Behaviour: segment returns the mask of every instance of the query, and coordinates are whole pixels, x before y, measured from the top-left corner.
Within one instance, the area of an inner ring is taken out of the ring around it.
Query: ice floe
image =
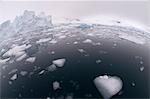
[[[56,65],[53,64],[47,67],[48,72],[49,71],[55,71],[57,69]]]
[[[96,87],[101,94],[104,98],[105,99],[109,99],[114,95],[118,93],[122,88],[123,84],[122,80],[118,77],[116,76],[111,76],[103,75],[105,76],[100,76],[95,78],[94,81],[94,83]]]
[[[140,69],[141,72],[144,71],[144,66],[141,66]]]
[[[58,81],[54,81],[53,84],[53,89],[55,90],[60,89],[60,83]]]
[[[27,54],[26,53],[16,59],[16,61],[21,61],[26,58]]]
[[[27,62],[33,63],[36,59],[36,57],[30,57],[26,59],[26,63]]]
[[[29,73],[26,71],[22,71],[19,73],[23,76],[27,75]]]
[[[39,73],[39,75],[40,75],[44,74],[45,70],[41,70]]]
[[[7,74],[13,74],[17,72],[19,70],[17,69],[13,69]]]
[[[119,37],[123,39],[128,40],[137,44],[145,44],[146,43],[145,39],[144,39],[140,37],[134,36],[126,34],[120,34]]]
[[[82,42],[84,43],[92,43],[92,40],[91,39],[87,39]]]
[[[85,53],[86,51],[83,49],[79,49],[77,50],[81,53]]]
[[[59,67],[63,67],[66,61],[66,59],[62,58],[64,59],[60,59],[54,60],[52,62],[53,64]]]
[[[72,43],[75,44],[75,45],[79,43],[76,41]]]
[[[18,76],[19,75],[15,74],[9,79],[12,80],[16,80]]]
[[[47,42],[53,39],[51,38],[45,38],[41,39],[35,42],[38,44]]]
[[[0,65],[6,64],[10,59],[11,58],[8,58],[4,59],[0,59]]]
[[[21,56],[27,52],[24,51],[32,46],[33,45],[28,44],[30,45],[25,44],[23,45],[19,45],[21,46],[16,45],[12,47],[14,48],[9,49],[8,51],[3,54],[3,57],[8,57],[13,56],[17,57]]]
[[[103,61],[99,59],[95,61],[97,62],[96,63],[98,64],[102,62]]]

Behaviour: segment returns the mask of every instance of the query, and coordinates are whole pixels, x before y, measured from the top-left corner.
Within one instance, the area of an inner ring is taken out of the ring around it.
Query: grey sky
[[[116,16],[122,18],[127,18],[131,20],[136,21],[142,24],[150,26],[150,1],[148,0],[135,0],[131,1],[127,0],[120,0],[114,1],[116,0],[109,1],[111,0],[101,1],[78,1],[41,1],[27,1],[25,0],[21,2],[17,1],[10,1],[12,0],[6,1],[8,0],[4,1],[5,0],[1,1],[0,2],[0,23],[1,23],[6,20],[11,19],[11,20],[15,18],[16,15],[20,15],[22,14],[24,10],[29,10],[36,11],[36,13],[39,13],[43,11],[47,13],[46,14],[59,17],[67,17],[76,18],[92,16],[98,16],[102,15],[109,16]]]

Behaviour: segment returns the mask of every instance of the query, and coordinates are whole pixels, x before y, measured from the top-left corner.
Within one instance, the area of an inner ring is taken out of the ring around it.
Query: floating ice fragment
[[[42,75],[45,71],[46,70],[41,70],[39,73],[39,75]]]
[[[45,98],[48,99],[52,99],[49,97]]]
[[[133,82],[130,84],[134,87],[135,87],[135,83]]]
[[[59,67],[63,67],[66,61],[66,59],[58,59],[53,61],[52,62],[52,63]]]
[[[88,39],[87,39],[82,42],[84,43],[92,43],[92,40]]]
[[[4,59],[0,59],[0,65],[6,64],[6,61],[7,63],[10,59],[11,58],[8,58]]]
[[[56,82],[53,82],[53,89],[56,90],[60,88],[60,83],[58,81],[54,81]]]
[[[36,59],[36,57],[30,57],[26,59],[26,63],[27,62],[33,63]]]
[[[9,81],[8,84],[11,85],[12,85],[12,81]]]
[[[9,79],[14,80],[16,80],[18,76],[19,75],[15,74]]]
[[[17,72],[19,70],[17,69],[13,69],[8,73],[9,75]]]
[[[78,42],[76,41],[72,44],[78,44]]]
[[[51,40],[53,38],[45,38],[41,39],[35,42],[38,44],[47,42]]]
[[[25,55],[25,51],[23,51],[31,47],[30,43],[29,45],[25,44],[23,45],[19,45],[21,46],[16,45],[12,46],[14,47],[10,49],[2,55],[4,56],[2,57],[8,57],[13,56],[18,57],[23,55],[24,53]]]
[[[27,54],[26,53],[16,59],[16,61],[20,61],[24,59],[25,57],[26,59]]]
[[[98,64],[102,62],[100,59],[95,61],[97,62],[96,63]]]
[[[52,40],[48,43],[55,44],[58,42],[56,40]]]
[[[77,50],[81,53],[87,52],[83,49],[79,49]]]
[[[48,66],[47,69],[49,71],[55,71],[56,69],[56,65],[52,64],[53,65]]]
[[[27,75],[28,72],[26,71],[22,71],[19,73],[23,76]]]
[[[141,72],[144,71],[144,66],[141,66],[140,69]]]
[[[55,54],[55,51],[52,51],[51,54]]]
[[[60,36],[59,39],[62,39],[67,37],[64,35]]]
[[[138,37],[126,34],[120,34],[119,37],[123,39],[128,40],[137,44],[141,44],[142,45],[146,43],[145,39]]]
[[[119,77],[115,76],[109,76],[106,75],[97,77],[94,79],[94,83],[96,87],[101,94],[104,98],[104,99],[108,99],[112,97],[112,96],[116,94],[121,90],[123,85],[122,81]]]

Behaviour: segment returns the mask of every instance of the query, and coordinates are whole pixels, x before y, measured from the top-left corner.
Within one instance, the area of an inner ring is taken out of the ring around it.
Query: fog
[[[126,0],[118,0],[92,1],[68,1],[38,1],[29,1],[27,0],[21,1],[2,0],[4,1],[0,1],[0,23],[4,22],[6,20],[12,20],[14,19],[16,15],[20,15],[24,13],[22,12],[25,10],[31,10],[36,12],[37,13],[44,12],[48,15],[51,15],[55,17],[59,17],[78,18],[82,18],[98,16],[103,16],[110,17],[114,16],[123,20],[124,19],[128,19],[147,26],[150,26],[150,15],[149,4],[150,2],[147,0],[130,0],[132,1]]]

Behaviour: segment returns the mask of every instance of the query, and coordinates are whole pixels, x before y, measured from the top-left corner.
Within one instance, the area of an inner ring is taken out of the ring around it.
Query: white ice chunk
[[[7,51],[7,52],[3,54],[3,57],[8,57],[13,56],[18,57],[26,53],[25,52],[24,50],[25,50],[31,47],[31,45],[30,45],[25,44],[20,46],[16,45],[12,48]]]
[[[81,53],[87,52],[83,49],[79,49],[77,50]]]
[[[48,43],[55,44],[58,42],[56,40],[52,40]]]
[[[10,59],[11,58],[7,58],[5,59],[0,59],[0,63],[1,65],[6,64],[6,61],[7,63]]]
[[[94,81],[94,83],[96,87],[101,94],[104,98],[105,99],[109,99],[114,95],[118,93],[122,88],[123,84],[122,80],[118,77],[116,76],[111,76],[103,75],[105,76],[100,76],[95,78]]]
[[[41,70],[39,73],[39,75],[42,75],[45,71],[46,70]]]
[[[59,35],[59,39],[62,39],[67,37],[64,35],[60,36]]]
[[[49,71],[55,71],[57,67],[55,67],[57,66],[53,64],[47,67],[48,72]]]
[[[35,42],[38,44],[47,42],[51,40],[53,38],[45,38],[41,39]]]
[[[20,61],[26,58],[27,54],[26,53],[16,59],[16,61]]]
[[[78,42],[76,41],[72,44],[78,44]]]
[[[144,66],[141,66],[140,69],[141,72],[144,71]]]
[[[28,72],[26,71],[22,71],[19,73],[23,76],[27,75]]]
[[[87,39],[82,42],[84,43],[92,43],[92,40],[88,39]]]
[[[146,42],[144,38],[143,40],[143,38],[130,35],[126,34],[120,34],[119,37],[123,39],[128,40],[137,44],[145,44]]]
[[[97,65],[98,64],[102,62],[99,58],[98,60],[96,60]]]
[[[17,69],[13,69],[7,74],[12,74],[17,72],[19,70]]]
[[[52,63],[59,67],[63,67],[66,61],[66,59],[62,58],[64,59],[59,59],[52,61]]]
[[[36,57],[30,57],[26,59],[26,63],[27,62],[33,63],[36,59]]]
[[[60,83],[58,81],[54,81],[56,82],[53,82],[53,89],[56,90],[60,88]]]
[[[14,80],[16,80],[18,76],[19,75],[15,74],[9,79]]]

